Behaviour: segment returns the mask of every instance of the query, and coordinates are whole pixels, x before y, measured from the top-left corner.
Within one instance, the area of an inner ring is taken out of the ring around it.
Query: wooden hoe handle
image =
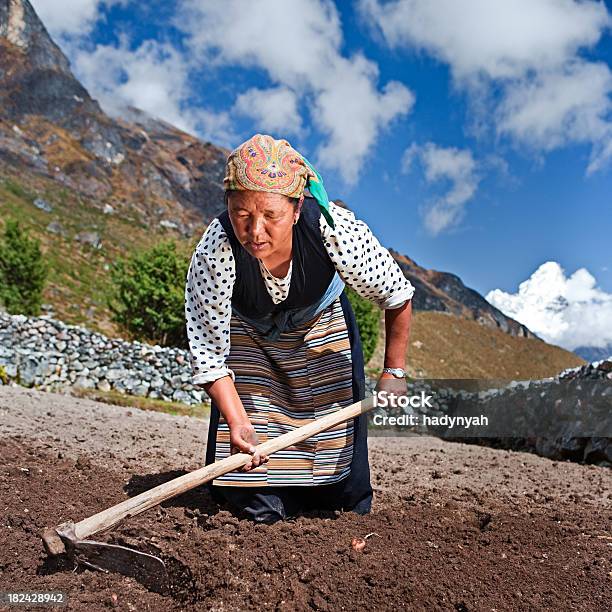
[[[244,453],[238,453],[169,481],[74,524],[74,533],[78,540],[83,540],[96,533],[112,527],[125,518],[137,515],[167,500],[227,473],[237,470],[248,463],[252,455]],[[268,455],[291,446],[324,431],[369,411],[373,408],[373,398],[370,397],[327,415],[299,428],[258,445],[256,449],[263,455]]]

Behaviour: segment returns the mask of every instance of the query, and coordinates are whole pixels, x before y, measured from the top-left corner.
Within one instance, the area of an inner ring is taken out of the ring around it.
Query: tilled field
[[[40,531],[68,519],[79,520],[203,464],[206,422],[111,406],[65,396],[12,387],[0,387],[0,591],[66,591],[70,610],[119,610],[386,609],[511,610],[524,609],[609,610],[612,590],[612,471],[606,468],[554,462],[531,455],[442,442],[432,438],[371,438],[370,452],[376,498],[372,514],[365,516],[336,513],[304,516],[271,526],[253,525],[214,503],[204,489],[197,489],[123,523],[97,539],[131,546],[161,555],[169,568],[170,584],[156,593],[131,578],[86,570],[65,559],[49,560],[41,547]],[[362,552],[352,550],[351,540],[371,533]]]

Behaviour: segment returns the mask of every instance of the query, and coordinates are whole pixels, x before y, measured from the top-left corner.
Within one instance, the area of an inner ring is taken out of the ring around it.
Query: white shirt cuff
[[[401,291],[393,293],[384,303],[379,306],[382,310],[393,309],[399,308],[404,305],[407,301],[411,299],[414,293],[415,289],[413,285],[409,283],[409,286],[405,289]]]
[[[192,383],[198,385],[207,383],[212,382],[226,376],[231,376],[233,382],[235,382],[235,374],[231,369],[223,367],[225,368],[219,368],[195,375],[192,378]]]

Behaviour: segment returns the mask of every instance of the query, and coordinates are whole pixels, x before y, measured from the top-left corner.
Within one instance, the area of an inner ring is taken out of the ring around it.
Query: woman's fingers
[[[252,456],[249,462],[243,466],[242,471],[251,471],[256,468],[268,462],[269,461],[269,457],[265,455],[261,455],[257,450]]]
[[[248,472],[259,466],[258,458],[258,454],[254,453],[249,460],[240,470]]]
[[[241,471],[247,472],[252,470],[254,466],[253,467],[253,462],[252,457],[247,463],[240,468]]]
[[[259,443],[258,437],[252,427],[238,427],[230,431],[231,454],[242,453],[246,453],[251,455],[250,459],[240,470],[246,472],[250,471],[268,462],[268,456],[260,453],[256,448]]]
[[[258,458],[252,457],[250,461],[240,469],[245,472],[249,472],[269,461],[269,457],[260,457]]]

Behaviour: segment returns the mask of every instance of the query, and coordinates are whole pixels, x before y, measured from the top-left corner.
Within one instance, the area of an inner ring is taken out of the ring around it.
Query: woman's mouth
[[[261,243],[253,242],[249,242],[248,244],[253,251],[259,251],[266,247],[267,246],[267,242],[259,242]]]

